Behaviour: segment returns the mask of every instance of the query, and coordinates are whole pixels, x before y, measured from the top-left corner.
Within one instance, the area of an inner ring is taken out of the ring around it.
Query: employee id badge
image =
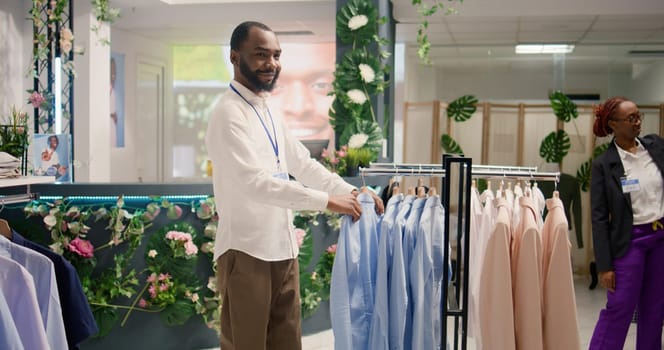
[[[273,174],[273,178],[274,176],[275,178],[288,181],[289,179],[288,173],[284,172],[277,172]]]
[[[623,193],[630,193],[640,191],[640,186],[639,179],[635,178],[621,178],[621,182],[622,190]]]

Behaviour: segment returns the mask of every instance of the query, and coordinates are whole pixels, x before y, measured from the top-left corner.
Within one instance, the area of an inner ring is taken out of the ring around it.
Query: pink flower
[[[155,298],[157,293],[156,294],[156,289],[154,285],[151,285],[148,289],[148,291],[151,297],[154,298]]]
[[[305,235],[306,235],[306,231],[300,228],[296,228],[294,231],[295,236],[297,241],[298,247],[301,247],[304,241]]]
[[[332,254],[336,254],[337,248],[337,244],[336,244],[329,246],[326,250],[326,252]]]
[[[39,108],[46,100],[39,92],[35,91],[29,96],[28,101],[32,104],[33,108]]]
[[[152,283],[156,282],[157,278],[157,277],[156,273],[152,273],[149,277],[148,275],[147,282]]]
[[[348,149],[348,145],[343,145],[340,149],[340,151],[342,151],[346,152]]]
[[[141,298],[138,303],[138,306],[142,308],[146,308],[147,307],[147,303],[145,299]]]
[[[159,290],[162,291],[167,291],[169,289],[169,285],[167,284],[161,284]]]
[[[324,148],[321,154],[322,159],[323,158],[327,158],[329,156],[329,152],[327,148],[325,150]]]
[[[340,150],[336,152],[337,157],[344,158],[342,157],[346,157],[347,153],[345,150]]]
[[[84,240],[77,237],[68,244],[67,248],[71,251],[85,258],[92,258],[94,255],[94,247],[90,241]]]
[[[190,240],[184,244],[185,252],[186,255],[194,255],[198,253],[198,249],[197,246]]]
[[[340,162],[339,158],[333,158],[330,162],[334,165],[336,165]]]
[[[163,281],[170,278],[170,276],[167,272],[166,274],[160,273],[158,279],[159,281]]]

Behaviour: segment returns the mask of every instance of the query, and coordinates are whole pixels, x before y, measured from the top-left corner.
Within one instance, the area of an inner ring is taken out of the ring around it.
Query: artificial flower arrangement
[[[53,201],[35,200],[24,206],[24,213],[29,217],[41,217],[43,223],[50,233],[50,249],[64,256],[76,269],[100,330],[98,337],[106,336],[125,313],[120,325],[124,326],[132,312],[158,312],[163,322],[168,325],[181,325],[193,316],[200,316],[207,326],[219,332],[220,299],[217,295],[212,256],[218,218],[212,197],[187,203],[173,203],[164,198],[153,197],[145,207],[129,207],[121,196],[113,205],[75,205],[66,198]],[[168,220],[180,220],[185,206],[189,206],[204,229],[202,235],[192,225],[182,222],[165,225],[151,235],[147,240],[144,257],[145,269],[139,271],[131,264],[139,248],[143,243],[146,230],[152,226],[155,219],[163,212]],[[211,270],[204,276],[198,276],[195,269],[198,259],[203,254],[211,263]],[[110,267],[98,266],[98,259],[107,260],[113,261]],[[96,222],[106,222],[104,229],[91,229]]]
[[[336,67],[332,94],[334,98],[329,115],[340,145],[347,145],[347,169],[353,172],[359,164],[366,165],[377,158],[382,146],[384,137],[382,128],[377,121],[371,99],[383,92],[388,83],[384,78],[388,71],[383,61],[390,55],[381,48],[387,44],[386,40],[378,36],[378,25],[384,23],[387,19],[378,16],[378,11],[371,1],[364,0],[351,0],[338,12],[336,20],[337,36],[342,43],[351,46],[343,55],[341,62]]]
[[[213,197],[185,203],[174,203],[164,198],[152,197],[150,202],[141,207],[130,207],[121,196],[113,205],[77,205],[65,198],[53,201],[35,200],[26,205],[23,210],[28,217],[40,218],[50,234],[50,249],[64,256],[76,269],[100,329],[99,338],[106,335],[119,323],[123,327],[134,312],[146,312],[157,313],[165,324],[171,326],[182,324],[196,315],[210,328],[220,333],[220,314],[221,300],[218,294],[214,263],[212,259],[218,220]],[[329,246],[309,272],[313,254],[312,228],[323,224],[336,233],[340,228],[340,216],[332,212],[301,211],[296,213],[294,223],[300,252],[301,306],[303,318],[313,314],[322,301],[329,299],[331,272],[335,251],[334,247]],[[146,238],[145,233],[161,215],[175,222],[161,227]],[[181,221],[185,212],[193,212],[203,228],[202,233],[192,225]],[[132,264],[139,249],[143,243],[145,268],[139,271]],[[210,271],[203,275],[197,275],[195,268],[201,261],[210,263]],[[107,260],[110,254],[112,265],[104,268],[98,265],[98,260]],[[97,228],[96,222],[106,223],[103,230]]]

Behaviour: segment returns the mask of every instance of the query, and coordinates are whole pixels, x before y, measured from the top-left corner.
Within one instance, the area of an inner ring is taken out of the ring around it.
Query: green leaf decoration
[[[347,125],[346,129],[342,133],[339,141],[341,145],[346,145],[354,134],[367,134],[368,139],[363,148],[368,148],[377,154],[382,150],[382,131],[380,127],[376,122],[364,120],[356,120],[355,122]]]
[[[540,146],[539,154],[546,162],[555,163],[559,163],[567,154],[571,146],[569,135],[563,130],[558,130],[551,133],[545,137]]]
[[[596,158],[607,150],[610,144],[611,143],[605,143],[595,147],[594,151],[593,149],[593,154],[592,158]]]
[[[578,113],[576,104],[569,99],[563,92],[559,91],[554,91],[549,97],[553,111],[557,118],[562,121],[567,122],[578,117]]]
[[[192,316],[196,313],[195,307],[194,303],[188,300],[184,299],[184,300],[181,299],[166,307],[160,314],[161,319],[166,325],[171,326],[182,325]]]
[[[335,76],[334,87],[335,91],[347,91],[353,89],[359,89],[370,95],[378,93],[384,90],[385,83],[383,79],[385,73],[378,58],[374,56],[369,56],[363,48],[361,49],[354,49],[347,52],[344,56],[341,63],[337,67],[335,71]],[[369,65],[374,73],[374,79],[369,82],[364,82],[359,68],[361,64]]]
[[[309,265],[311,261],[313,254],[313,236],[308,228],[301,228],[305,230],[306,234],[304,238],[303,242],[299,249],[298,262],[300,267],[303,269]]]
[[[441,137],[441,146],[446,153],[453,154],[464,154],[464,153],[461,147],[452,137],[447,134],[443,134]]]
[[[454,120],[458,122],[462,122],[470,119],[477,109],[476,104],[478,103],[478,99],[472,95],[467,95],[460,97],[450,103],[447,108],[447,112],[448,118],[454,118]]]
[[[581,164],[576,173],[576,177],[580,184],[582,191],[587,192],[589,188],[590,184],[591,167],[592,159],[590,159],[585,162]]]
[[[100,331],[94,337],[102,338],[109,334],[115,324],[119,318],[116,308],[100,307],[93,310],[93,314],[96,323]]]
[[[576,173],[576,178],[580,183],[582,191],[587,192],[590,186],[591,170],[592,160],[597,157],[606,151],[611,143],[605,143],[600,145],[599,145],[594,148],[592,157],[585,162],[581,164]]]
[[[170,231],[178,231],[188,233],[192,236],[192,240],[198,245],[199,237],[197,230],[191,225],[185,222],[181,222],[165,226],[151,236],[146,246],[144,259],[152,272],[169,272],[174,278],[184,282],[192,282],[192,278],[196,279],[194,273],[196,267],[197,257],[187,259],[183,257],[175,257],[171,248],[167,243],[166,234]],[[157,255],[154,259],[148,256],[149,250],[155,250]]]
[[[374,35],[378,32],[377,28],[378,10],[370,1],[352,0],[343,6],[336,16],[336,28],[337,36],[342,43],[359,47],[365,46],[374,41]],[[365,16],[367,23],[353,30],[349,27],[349,23],[355,16]]]

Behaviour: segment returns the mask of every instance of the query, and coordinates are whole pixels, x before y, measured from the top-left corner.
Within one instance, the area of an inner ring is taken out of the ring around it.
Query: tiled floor
[[[580,337],[581,341],[581,349],[587,349],[600,310],[604,307],[606,300],[606,291],[598,287],[594,290],[588,290],[589,281],[583,277],[578,277],[575,281],[575,290],[577,305],[577,311]],[[305,336],[302,338],[303,350],[334,350],[334,338],[331,330],[328,330],[314,334]],[[629,331],[627,340],[624,349],[635,349],[635,324],[632,324]],[[469,341],[469,349],[473,349],[472,341]],[[452,332],[451,327],[449,332]]]

